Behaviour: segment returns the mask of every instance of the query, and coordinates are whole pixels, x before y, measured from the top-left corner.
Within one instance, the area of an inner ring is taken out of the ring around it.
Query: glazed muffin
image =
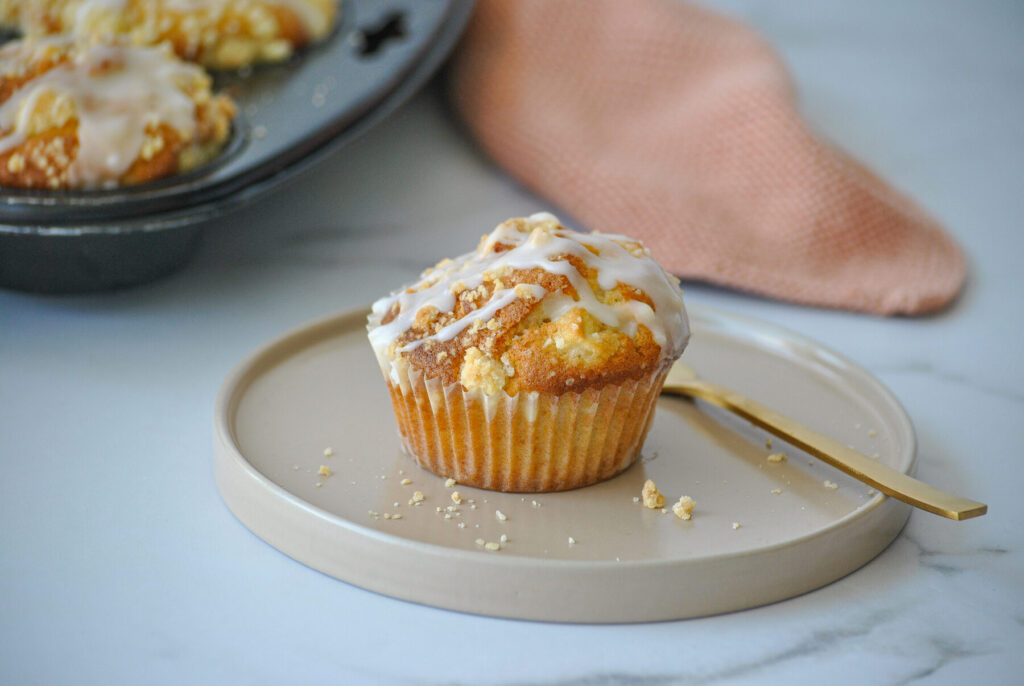
[[[68,34],[80,37],[120,37],[136,45],[150,46],[168,42],[181,58],[215,69],[235,69],[255,63],[282,61],[291,56],[295,50],[325,37],[333,28],[337,14],[337,0],[0,0],[0,18],[17,25],[29,36]]]
[[[639,455],[666,372],[688,342],[689,327],[677,280],[660,267],[641,243],[622,236],[578,233],[565,228],[549,213],[506,221],[482,239],[476,251],[427,269],[417,283],[375,302],[368,322],[369,338],[388,385],[404,450],[424,468],[467,485],[500,491],[535,492],[571,489],[604,480],[626,469]]]
[[[0,47],[0,185],[20,188],[85,189],[138,184],[191,170],[215,158],[228,139],[235,107],[228,97],[212,95],[209,77],[197,66],[183,62],[166,48],[141,48],[118,44],[83,43],[67,38],[53,37],[39,40],[14,41]]]

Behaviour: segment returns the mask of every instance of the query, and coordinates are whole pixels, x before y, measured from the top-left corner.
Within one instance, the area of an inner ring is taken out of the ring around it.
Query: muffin
[[[120,44],[82,43],[63,36],[36,40],[14,41],[0,47],[0,185],[20,188],[85,189],[137,184],[188,171],[209,161],[221,151],[229,136],[235,107],[229,98],[211,94],[210,79],[199,67],[181,61],[166,48],[141,48]]]
[[[337,13],[337,0],[0,0],[0,19],[19,26],[28,36],[68,34],[80,37],[121,37],[136,45],[156,45],[167,41],[181,58],[215,69],[235,69],[255,63],[281,61],[291,56],[295,50],[325,37],[334,26]]]
[[[616,235],[579,233],[563,227],[555,217],[547,213],[507,220],[483,238],[475,251],[427,269],[416,283],[374,303],[369,319],[368,336],[388,385],[404,450],[422,467],[463,484],[499,491],[534,492],[565,490],[593,484],[623,471],[639,456],[666,373],[688,343],[689,327],[677,280],[662,269],[640,242]]]

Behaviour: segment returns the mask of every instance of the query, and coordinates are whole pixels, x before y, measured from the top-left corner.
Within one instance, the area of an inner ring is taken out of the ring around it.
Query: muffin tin
[[[330,38],[282,64],[257,67],[248,72],[215,74],[215,87],[232,95],[239,107],[229,144],[213,163],[187,174],[136,187],[87,191],[61,191],[4,189],[0,195],[0,286],[38,292],[63,293],[101,290],[133,285],[163,276],[184,264],[211,221],[275,187],[325,155],[354,140],[406,100],[430,77],[456,42],[473,8],[471,0],[344,0],[338,26]]]

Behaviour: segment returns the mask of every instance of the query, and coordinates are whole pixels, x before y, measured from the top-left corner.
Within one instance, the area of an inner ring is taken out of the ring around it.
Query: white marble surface
[[[722,683],[1011,684],[1024,679],[1024,514],[1020,454],[1024,399],[1023,303],[1024,131],[1024,7],[1015,2],[793,3],[721,2],[758,26],[777,44],[797,75],[804,111],[819,131],[848,148],[929,207],[963,243],[970,262],[970,282],[954,307],[932,318],[888,319],[798,307],[688,283],[688,299],[777,322],[835,348],[870,369],[901,398],[919,432],[921,478],[990,503],[990,515],[960,524],[915,512],[903,535],[869,566],[815,593],[752,611],[696,620],[633,626],[552,625],[467,616],[381,597],[321,575],[280,554],[243,528],[220,501],[211,473],[211,418],[215,394],[226,373],[252,348],[310,319],[364,302],[412,276],[427,261],[462,249],[499,220],[547,206],[492,167],[467,141],[433,90],[423,94],[366,137],[273,196],[223,222],[184,271],[156,284],[112,294],[57,298],[0,292],[0,678],[4,684],[218,683],[627,684]]]

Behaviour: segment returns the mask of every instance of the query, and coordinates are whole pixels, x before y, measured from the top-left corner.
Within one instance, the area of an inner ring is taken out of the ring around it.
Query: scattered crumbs
[[[732,522],[732,529],[735,530],[741,528],[741,524],[738,522]]]
[[[318,475],[326,477],[330,477],[333,473],[331,469],[325,465],[321,465],[318,471]]]
[[[477,509],[477,505],[474,503],[470,502],[470,507],[472,510],[476,510]]]
[[[297,465],[293,465],[292,469],[294,470],[292,471],[297,471],[300,469],[299,465],[295,464]]]
[[[424,494],[420,491],[415,491],[412,497],[408,502],[408,504],[413,505],[418,505],[422,503],[425,498]]]
[[[395,520],[402,519],[403,515],[399,513],[394,513],[391,515],[391,519]]]
[[[256,140],[260,140],[266,137],[268,131],[266,127],[262,125],[255,125],[251,131],[252,135]]]
[[[462,497],[460,491],[453,491],[450,496],[453,503],[458,504],[462,503]]]
[[[647,479],[643,485],[641,494],[643,503],[647,508],[654,509],[659,509],[663,507],[665,503],[665,498],[659,491],[653,480]]]
[[[879,458],[880,460],[880,454],[876,452],[872,455],[872,459],[878,460]]]
[[[831,490],[835,490],[838,489],[838,484],[829,480],[825,480],[823,483],[824,487]]]
[[[570,536],[568,538],[568,545],[571,546],[575,545],[577,541],[574,537]]]
[[[323,450],[323,454],[325,457],[329,457],[333,456],[334,452],[333,448],[332,447],[328,447]]]
[[[375,519],[378,518],[378,514],[376,511],[372,510],[368,510],[368,514],[370,517]]]
[[[384,513],[383,516],[384,519],[388,520],[392,518],[392,517],[391,513]]]
[[[873,428],[868,430],[868,435],[871,437],[876,437],[877,435],[877,430]]]
[[[321,481],[319,481],[315,483],[315,485],[318,489],[319,488],[323,486],[323,482]]]
[[[784,462],[788,460],[787,455],[783,452],[779,452],[777,453],[773,453],[768,455],[766,459],[770,463],[776,464]]]
[[[382,474],[381,476],[380,474],[380,478],[381,480],[385,480],[387,479],[387,475]]]
[[[493,542],[487,542],[484,544],[484,548],[489,551],[498,551],[501,547],[499,543],[491,541]]]
[[[408,478],[404,478],[400,481],[400,485],[409,485],[413,482]]]
[[[777,495],[781,494],[782,491],[781,488],[774,488],[776,489],[772,489],[771,493],[775,495]]]
[[[618,556],[615,557],[616,562],[621,562],[621,558]]]
[[[483,546],[485,543],[484,539],[478,537],[475,541],[476,545],[481,546]]]
[[[531,500],[531,506],[535,508],[539,508],[542,507],[541,503],[536,500]]]
[[[507,534],[501,534],[499,540],[501,544],[507,544],[508,540],[508,538]]]
[[[771,437],[766,437],[765,442],[765,448],[769,450],[771,450],[772,446],[772,442]]]
[[[403,475],[405,474],[404,469],[399,469],[398,472],[399,475]]]
[[[465,528],[466,523],[461,521],[459,523],[458,521],[457,527],[461,529]]]
[[[495,517],[500,521],[505,521],[509,518],[500,510],[496,510],[495,513]]]
[[[442,508],[439,506],[438,505],[435,509],[435,510],[437,513],[441,513],[442,512]]]
[[[697,503],[689,496],[683,495],[679,499],[672,507],[673,513],[679,518],[683,520],[691,520],[693,510]]]
[[[452,514],[449,512],[447,512],[443,514],[444,518],[444,519],[449,520],[452,518]]]
[[[663,515],[668,513],[668,510],[665,508],[661,508],[660,511],[661,515],[662,513]]]
[[[398,501],[394,501],[393,503],[393,507],[397,507],[396,508],[400,506]]]
[[[451,488],[455,486],[457,482],[454,478],[448,478],[445,482],[445,487],[447,488]]]
[[[873,488],[868,491],[868,495],[871,496],[872,496],[876,495],[877,491]]]
[[[638,503],[640,502],[640,498],[639,496],[635,496],[632,498],[633,502],[634,503]]]

